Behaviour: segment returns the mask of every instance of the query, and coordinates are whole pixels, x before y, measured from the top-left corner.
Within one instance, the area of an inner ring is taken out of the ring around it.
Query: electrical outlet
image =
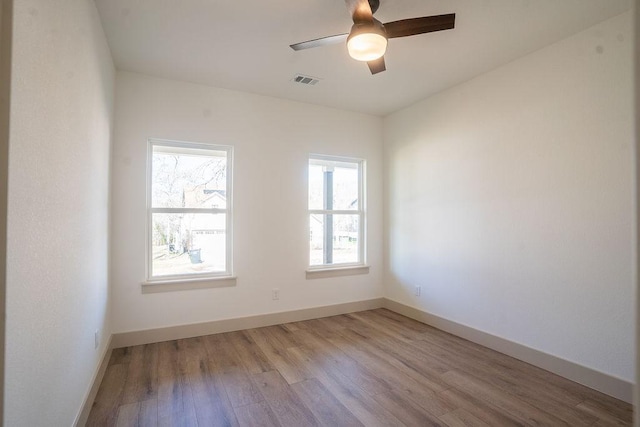
[[[272,299],[275,300],[279,300],[280,292],[278,288],[272,290]]]
[[[421,286],[415,286],[415,296],[420,296],[421,294]]]
[[[96,330],[94,334],[94,349],[98,349],[100,341],[100,337],[99,330]]]

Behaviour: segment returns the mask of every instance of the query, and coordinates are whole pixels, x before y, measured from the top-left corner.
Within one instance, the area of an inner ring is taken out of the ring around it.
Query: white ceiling
[[[290,44],[324,36],[348,32],[352,23],[343,0],[95,0],[117,68],[166,78],[203,84],[378,115],[385,115],[564,38],[630,9],[632,0],[382,0],[376,18],[383,22],[421,16],[456,13],[456,29],[390,40],[386,56],[387,72],[371,75],[366,65],[349,58],[344,43],[296,52],[289,48]],[[295,84],[291,81],[298,72],[322,79],[315,87]]]

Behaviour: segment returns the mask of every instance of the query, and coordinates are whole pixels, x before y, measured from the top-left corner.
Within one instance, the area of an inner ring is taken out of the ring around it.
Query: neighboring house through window
[[[147,254],[148,266],[147,273],[149,281],[205,277],[231,276],[231,223],[231,164],[232,148],[225,146],[158,140],[149,140],[148,228]]]
[[[347,158],[318,155],[309,155],[309,194],[310,254],[309,268],[342,267],[364,265],[364,253],[365,208],[363,195],[364,181],[364,161]]]

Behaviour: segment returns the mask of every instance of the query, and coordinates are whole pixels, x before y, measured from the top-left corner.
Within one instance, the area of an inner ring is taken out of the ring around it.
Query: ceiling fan
[[[380,0],[344,0],[351,14],[354,23],[349,33],[334,35],[297,43],[289,46],[295,51],[338,43],[346,40],[349,54],[353,58],[367,63],[372,74],[376,74],[386,70],[384,56],[389,38],[397,38],[450,29],[454,29],[455,19],[455,14],[450,14],[404,19],[383,24],[372,16],[379,8]]]

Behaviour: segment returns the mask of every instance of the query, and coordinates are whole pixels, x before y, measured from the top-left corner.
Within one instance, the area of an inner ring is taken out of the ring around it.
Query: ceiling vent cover
[[[310,85],[312,86],[317,84],[320,80],[320,79],[313,77],[300,74],[296,74],[292,80],[295,83],[297,83],[305,85]]]

